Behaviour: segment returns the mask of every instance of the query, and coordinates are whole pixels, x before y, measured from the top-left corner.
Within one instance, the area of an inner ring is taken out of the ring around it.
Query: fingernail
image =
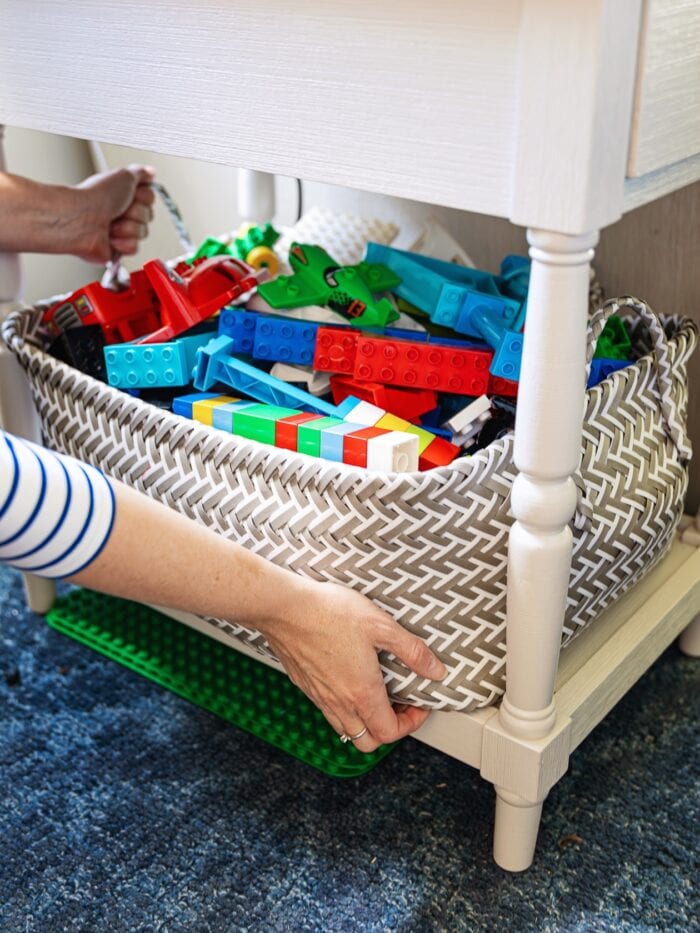
[[[447,668],[443,663],[436,658],[434,658],[431,664],[431,677],[435,680],[443,680],[447,675]]]

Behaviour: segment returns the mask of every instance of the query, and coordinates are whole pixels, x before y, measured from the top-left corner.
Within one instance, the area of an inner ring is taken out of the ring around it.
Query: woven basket
[[[392,614],[403,626],[425,639],[451,670],[444,683],[425,682],[388,654],[381,657],[387,687],[394,698],[420,706],[466,711],[493,703],[504,692],[507,541],[513,517],[508,504],[514,475],[512,432],[471,457],[426,473],[384,474],[328,462],[227,435],[172,415],[105,385],[46,355],[49,336],[41,328],[41,312],[49,303],[12,315],[3,326],[3,337],[26,370],[49,447],[77,457],[281,565],[316,579],[338,581],[358,589]],[[608,315],[622,310],[627,314],[638,360],[587,392],[577,514],[573,522],[574,550],[562,642],[568,642],[654,566],[669,547],[683,510],[690,448],[686,435],[687,383],[686,364],[698,337],[693,322],[676,318],[658,319],[643,301],[627,298],[607,302],[590,317],[588,359]],[[211,624],[264,653],[271,654],[261,634],[231,622],[209,618]]]

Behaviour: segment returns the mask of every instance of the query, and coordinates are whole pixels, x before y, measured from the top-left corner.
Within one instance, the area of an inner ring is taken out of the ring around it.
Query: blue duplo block
[[[197,393],[179,397],[173,400],[172,407],[173,413],[192,419],[192,407],[194,403],[210,399],[219,397],[221,393],[201,393]]]
[[[343,424],[328,428],[322,431],[320,442],[320,457],[330,460],[339,462],[343,462],[343,447],[345,435],[362,429],[367,426],[346,422]]]
[[[245,400],[238,400],[240,401],[225,403],[214,408],[212,412],[212,427],[232,434],[233,426],[234,413],[258,404],[257,402]]]
[[[115,344],[104,347],[104,355],[108,384],[124,389],[159,388],[186,386],[190,381],[190,376],[198,349],[206,344],[215,332],[209,328],[165,343],[155,344],[141,344],[135,343]]]
[[[232,308],[225,308],[220,312],[218,334],[230,338],[233,342],[233,352],[239,353],[252,354],[254,342],[256,325],[259,315],[245,310]]]
[[[318,324],[290,318],[286,319],[259,315],[256,322],[254,343],[252,354],[255,358],[308,366],[312,365],[313,361]]]
[[[591,388],[601,382],[614,372],[632,365],[632,361],[615,359],[601,358],[594,358],[591,363],[591,367],[589,377],[587,384],[587,388]]]

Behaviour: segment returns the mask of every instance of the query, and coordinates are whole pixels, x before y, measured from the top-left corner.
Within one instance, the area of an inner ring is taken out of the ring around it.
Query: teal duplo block
[[[186,336],[163,344],[138,344],[132,343],[111,345],[104,348],[104,352],[108,384],[123,389],[176,387],[188,385],[191,381],[191,374],[195,363],[197,351],[208,343],[215,334],[211,329],[203,332]]]

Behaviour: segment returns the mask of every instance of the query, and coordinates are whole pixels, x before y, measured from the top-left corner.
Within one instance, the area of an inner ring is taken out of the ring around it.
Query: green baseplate
[[[87,590],[77,589],[57,601],[46,618],[51,627],[151,680],[327,774],[336,777],[356,777],[372,769],[395,746],[386,745],[369,754],[360,753],[351,743],[344,745],[316,707],[284,674],[148,607]]]

